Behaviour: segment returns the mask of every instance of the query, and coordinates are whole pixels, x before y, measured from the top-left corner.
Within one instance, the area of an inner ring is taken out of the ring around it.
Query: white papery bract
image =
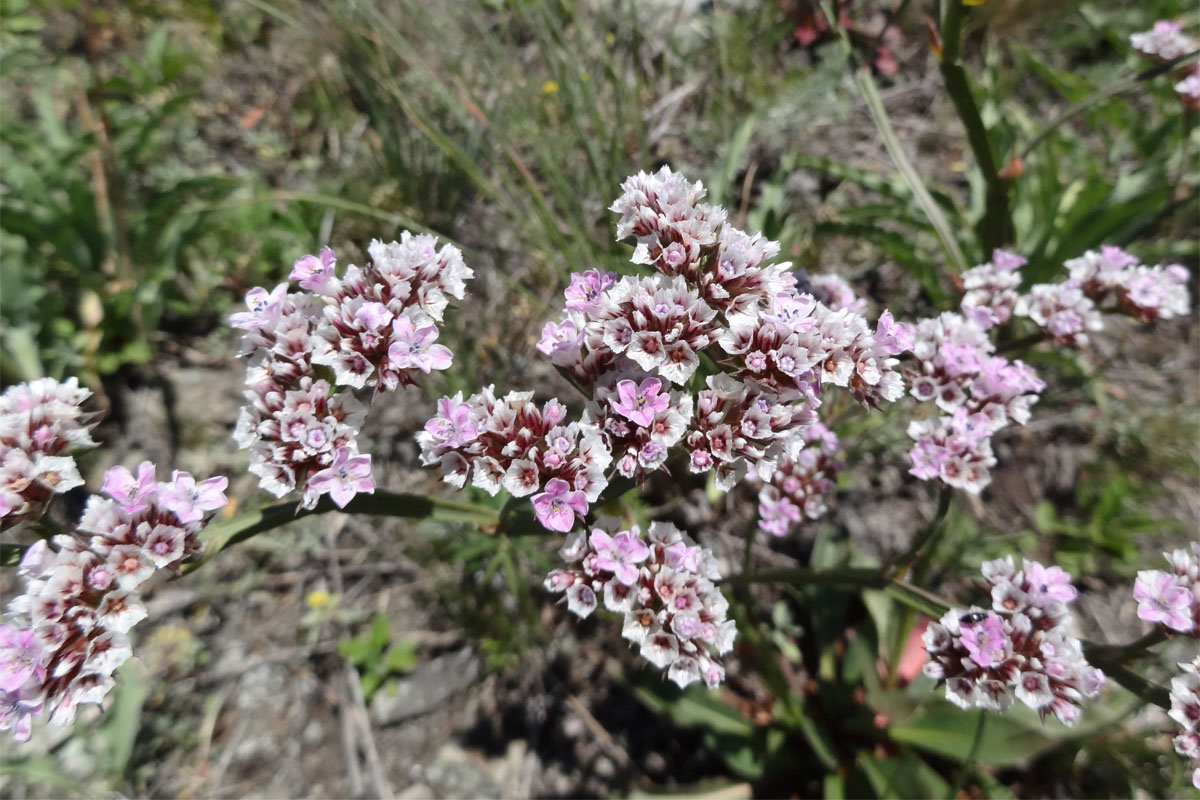
[[[11,730],[16,741],[29,739],[32,719],[47,712],[54,724],[70,725],[80,704],[100,704],[114,684],[113,672],[132,655],[128,631],[148,615],[138,589],[159,570],[176,570],[183,559],[200,553],[199,533],[217,511],[226,504],[224,476],[197,482],[187,473],[175,471],[168,482],[154,481],[155,465],[143,461],[135,477],[121,466],[110,469],[104,477],[104,491],[109,497],[91,496],[74,533],[39,541],[27,550],[17,571],[25,581],[24,591],[11,599],[0,632],[0,730]]]
[[[372,400],[382,392],[417,383],[416,375],[450,367],[452,351],[437,342],[440,324],[450,298],[463,299],[466,280],[474,277],[457,248],[447,244],[439,248],[435,237],[404,232],[398,242],[373,241],[368,249],[372,261],[367,267],[349,266],[340,278],[336,274],[336,258],[329,248],[297,260],[289,277],[300,282],[301,291],[292,292],[285,283],[272,290],[254,289],[247,296],[248,311],[232,315],[231,324],[244,330],[240,354],[248,359],[246,399],[233,438],[250,453],[250,471],[260,477],[260,486],[278,497],[300,488],[302,508],[314,508],[322,495],[336,491],[336,502],[342,506],[358,492],[372,492],[375,484],[369,473],[369,456],[359,454],[357,436],[367,410],[352,391],[373,386]],[[329,472],[339,457],[355,471],[355,480],[342,480],[344,468]]]
[[[683,688],[700,680],[712,689],[724,679],[724,667],[719,658],[730,651],[736,632],[735,621],[727,619],[728,603],[715,584],[720,577],[711,553],[669,523],[653,522],[645,535],[637,525],[623,526],[617,518],[601,517],[587,534],[572,534],[561,553],[567,568],[551,571],[544,586],[553,593],[565,593],[569,610],[581,617],[587,617],[602,603],[607,610],[624,615],[622,636],[639,648],[640,656],[667,673],[668,678]]]
[[[94,415],[84,412],[82,405],[92,394],[88,389],[80,387],[77,379],[71,378],[61,383],[53,379],[45,378],[9,387],[0,398],[0,530],[9,530],[38,518],[55,494],[61,494],[84,484],[71,452],[96,446],[90,435]]]
[[[1179,725],[1179,732],[1172,738],[1175,751],[1188,760],[1192,773],[1192,781],[1195,788],[1200,789],[1200,656],[1187,663],[1180,663],[1181,674],[1171,679],[1170,694],[1171,707],[1168,715]]]
[[[1066,606],[1078,596],[1067,572],[1026,560],[1018,571],[1011,557],[983,564],[981,571],[991,590],[991,611],[977,606],[950,611],[928,626],[922,637],[930,658],[923,668],[926,675],[945,685],[947,698],[960,707],[1004,711],[1017,699],[1036,711],[1043,720],[1051,713],[1067,727],[1077,723],[1084,700],[1096,697],[1105,680],[1103,673],[1086,662],[1080,641],[1071,634],[1072,618]]]

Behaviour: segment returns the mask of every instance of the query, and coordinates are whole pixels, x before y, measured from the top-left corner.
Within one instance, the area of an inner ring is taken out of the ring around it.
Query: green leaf
[[[641,686],[634,688],[635,694],[641,702],[654,711],[667,714],[678,724],[688,726],[699,726],[714,732],[750,738],[755,729],[749,720],[721,701],[713,693],[699,689],[683,691],[671,699]],[[667,687],[663,687],[664,692],[670,691]]]
[[[893,740],[913,745],[918,748],[960,761],[966,760],[970,752],[978,720],[975,715],[969,714],[947,702],[942,701],[907,723],[892,725],[889,729],[889,734]],[[1013,719],[1020,709],[1013,709],[1009,713],[991,715],[984,730],[977,758],[979,763],[997,766],[1008,766],[1018,764],[1054,746],[1056,741]]]
[[[411,671],[418,663],[416,643],[411,641],[402,641],[393,646],[386,654],[385,665],[388,671],[394,673],[406,673]]]
[[[101,752],[104,772],[117,778],[124,776],[129,764],[136,738],[140,729],[142,708],[148,693],[148,686],[139,671],[139,665],[135,662],[127,662],[119,668],[118,673],[120,680],[111,697],[111,704],[93,740]]]
[[[869,751],[859,750],[857,760],[880,798],[949,797],[950,786],[937,772],[918,756],[910,752],[902,752],[896,756],[879,759]]]
[[[382,653],[388,642],[390,637],[388,617],[383,614],[378,614],[373,618],[370,634],[370,642],[376,653]]]

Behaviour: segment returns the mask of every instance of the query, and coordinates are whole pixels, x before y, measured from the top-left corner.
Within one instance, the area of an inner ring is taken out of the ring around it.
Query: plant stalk
[[[1009,182],[1000,176],[995,153],[975,99],[961,58],[962,42],[966,11],[962,0],[948,0],[940,32],[943,49],[939,65],[946,90],[965,129],[969,146],[983,176],[986,188],[984,217],[979,222],[977,231],[984,258],[994,250],[1007,244],[1012,234],[1012,223],[1009,205]]]

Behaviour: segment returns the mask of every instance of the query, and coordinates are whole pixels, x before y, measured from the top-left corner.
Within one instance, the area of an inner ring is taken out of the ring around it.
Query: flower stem
[[[204,555],[199,559],[184,565],[182,572],[189,573],[201,567],[217,554],[234,544],[245,541],[259,534],[288,524],[303,517],[335,511],[344,513],[468,523],[481,526],[494,525],[499,519],[495,509],[468,503],[420,495],[377,490],[374,494],[358,494],[343,508],[338,508],[327,495],[312,509],[298,509],[295,503],[284,503],[266,507],[230,520],[209,525],[200,535],[205,547]]]
[[[966,12],[963,0],[947,0],[940,33],[943,48],[939,67],[947,92],[966,131],[968,143],[985,181],[985,213],[978,225],[977,232],[982,250],[985,256],[1008,242],[1012,232],[1011,214],[1009,209],[1008,182],[1000,176],[995,153],[970,86],[969,80],[961,60],[961,50]]]
[[[859,62],[847,32],[838,23],[838,17],[827,0],[822,0],[821,7],[831,27],[836,30],[843,48],[851,64],[855,80],[866,103],[873,121],[894,164],[930,223],[947,258],[951,272],[960,273],[967,269],[967,263],[948,220],[940,207],[930,194],[908,156],[891,123],[868,66]]]
[[[952,501],[954,489],[944,485],[940,491],[937,510],[934,516],[916,535],[906,552],[897,560],[895,569],[890,573],[893,578],[902,578],[921,556],[923,550],[930,546],[941,532],[947,527],[944,523]]]

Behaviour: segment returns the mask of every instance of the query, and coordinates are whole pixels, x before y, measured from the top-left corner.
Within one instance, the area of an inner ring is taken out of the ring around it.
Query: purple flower
[[[668,395],[660,394],[661,382],[655,378],[647,378],[639,385],[628,379],[620,381],[617,385],[618,400],[612,402],[613,409],[632,421],[644,427],[650,426],[657,412],[664,410],[670,405]]]
[[[581,274],[577,273],[572,274],[570,284],[564,292],[566,299],[566,306],[567,310],[584,311],[597,311],[601,306],[600,299],[603,292],[614,285],[617,277],[615,273],[601,273],[596,270],[588,270]]]
[[[1077,591],[1071,584],[1071,576],[1058,566],[1044,567],[1041,563],[1025,561],[1025,578],[1029,586],[1027,593],[1039,607],[1051,602],[1067,603],[1074,601],[1078,595]]]
[[[456,447],[475,440],[478,435],[477,429],[470,419],[471,404],[462,401],[461,391],[454,398],[442,397],[438,402],[438,414],[427,422],[424,428],[440,446]]]
[[[614,537],[599,529],[594,529],[589,537],[589,543],[598,555],[594,566],[598,569],[612,572],[623,585],[630,586],[636,581],[638,573],[638,565],[649,557],[649,548],[642,540],[629,531],[620,531]]]
[[[251,330],[261,328],[274,320],[280,315],[287,293],[288,287],[287,283],[281,283],[269,292],[264,288],[256,287],[247,293],[245,301],[249,311],[236,313],[231,316],[230,323],[235,327],[247,330]]]
[[[371,473],[371,455],[359,455],[353,456],[348,448],[343,447],[338,449],[329,468],[316,473],[308,481],[306,488],[306,496],[310,493],[317,495],[329,493],[339,508],[344,508],[357,493],[374,493],[375,483]]]
[[[568,532],[574,527],[576,513],[583,515],[589,510],[586,498],[582,491],[571,491],[570,486],[566,481],[556,478],[546,483],[545,492],[535,495],[532,499],[536,517],[545,528],[562,532]]]
[[[27,687],[19,691],[11,692],[0,690],[0,731],[12,730],[15,742],[27,742],[31,736],[32,716],[40,714],[43,704],[41,698],[40,691],[31,687]]]
[[[211,478],[197,484],[194,478],[188,473],[176,470],[172,474],[172,482],[168,484],[161,484],[159,488],[160,501],[163,506],[174,513],[185,524],[199,522],[207,511],[214,511],[222,508],[229,502],[223,492],[228,484],[228,479],[222,476]]]
[[[885,310],[878,319],[875,335],[876,344],[890,355],[897,355],[913,348],[914,341],[914,327],[909,323],[899,323],[895,322],[890,310]]]
[[[983,619],[975,623],[965,623],[961,625],[961,640],[972,660],[980,666],[985,668],[998,666],[1007,659],[1012,644],[1004,630],[1003,620],[996,614],[989,611]]]
[[[541,338],[535,347],[542,353],[553,356],[558,353],[569,353],[577,351],[583,345],[584,337],[583,332],[573,319],[565,319],[559,323],[547,322],[543,328]]]
[[[452,362],[452,353],[447,347],[434,343],[438,337],[438,330],[434,323],[417,327],[406,313],[395,319],[393,323],[394,339],[388,350],[388,360],[395,369],[418,369],[427,374],[434,370],[443,370],[449,367]]]
[[[33,628],[18,628],[6,624],[0,626],[0,690],[10,693],[16,693],[29,678],[36,674],[38,681],[44,681],[46,676],[42,650],[35,638]]]
[[[318,256],[306,255],[295,261],[289,279],[298,281],[301,288],[309,290],[320,291],[333,277],[336,260],[334,253],[329,247],[322,247]]]
[[[1194,598],[1191,591],[1177,584],[1176,576],[1160,571],[1143,570],[1139,572],[1134,587],[1134,596],[1139,604],[1137,610],[1138,617],[1149,622],[1160,623],[1179,632],[1189,632],[1194,626],[1190,607]]]
[[[119,504],[126,513],[133,514],[148,507],[148,499],[153,497],[159,489],[155,481],[155,465],[148,461],[144,461],[139,465],[136,479],[125,467],[115,466],[106,471],[101,490]]]

